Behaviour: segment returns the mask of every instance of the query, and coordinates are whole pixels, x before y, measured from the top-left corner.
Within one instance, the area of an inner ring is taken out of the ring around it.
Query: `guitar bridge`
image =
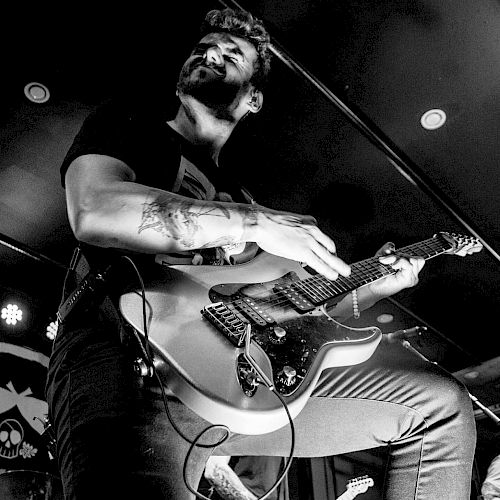
[[[233,309],[222,302],[210,304],[202,308],[201,315],[205,318],[230,340],[235,346],[240,347],[243,345],[245,337],[246,326],[247,324],[241,316]]]

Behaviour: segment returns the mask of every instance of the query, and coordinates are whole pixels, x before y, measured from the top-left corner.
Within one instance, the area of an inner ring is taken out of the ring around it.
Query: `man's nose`
[[[219,66],[223,65],[224,59],[223,60],[223,55],[221,49],[216,45],[215,45],[208,48],[207,49],[204,55],[205,59],[211,64],[213,64],[217,66]]]

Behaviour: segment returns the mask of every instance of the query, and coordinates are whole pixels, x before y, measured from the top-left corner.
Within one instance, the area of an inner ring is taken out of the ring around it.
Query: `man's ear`
[[[263,95],[261,91],[254,88],[251,92],[248,102],[249,110],[250,112],[255,113],[259,112],[262,107],[263,103]]]

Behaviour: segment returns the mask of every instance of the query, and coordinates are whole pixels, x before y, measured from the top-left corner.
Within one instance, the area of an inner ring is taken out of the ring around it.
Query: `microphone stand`
[[[447,371],[435,361],[431,361],[413,346],[410,343],[407,339],[409,337],[415,336],[415,334],[420,335],[422,331],[426,331],[428,327],[421,326],[406,330],[402,330],[387,334],[387,338],[391,338],[390,342],[398,341],[403,347],[425,361],[438,366],[444,370]],[[477,406],[481,411],[495,423],[495,425],[500,426],[500,418],[482,403],[478,400],[477,396],[472,395],[468,390],[468,394],[473,404]],[[449,371],[448,373],[453,376]]]

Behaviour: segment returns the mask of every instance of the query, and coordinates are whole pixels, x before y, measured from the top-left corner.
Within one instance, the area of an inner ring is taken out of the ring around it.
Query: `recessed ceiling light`
[[[24,93],[27,98],[32,102],[37,103],[44,103],[48,101],[50,97],[50,93],[48,88],[44,85],[40,83],[36,82],[29,82],[24,88]]]
[[[479,372],[477,371],[471,371],[465,374],[464,373],[464,377],[468,379],[474,379],[478,377],[479,376]]]
[[[446,114],[443,110],[439,109],[430,109],[423,114],[420,121],[423,128],[430,130],[434,130],[443,126],[446,120]]]

